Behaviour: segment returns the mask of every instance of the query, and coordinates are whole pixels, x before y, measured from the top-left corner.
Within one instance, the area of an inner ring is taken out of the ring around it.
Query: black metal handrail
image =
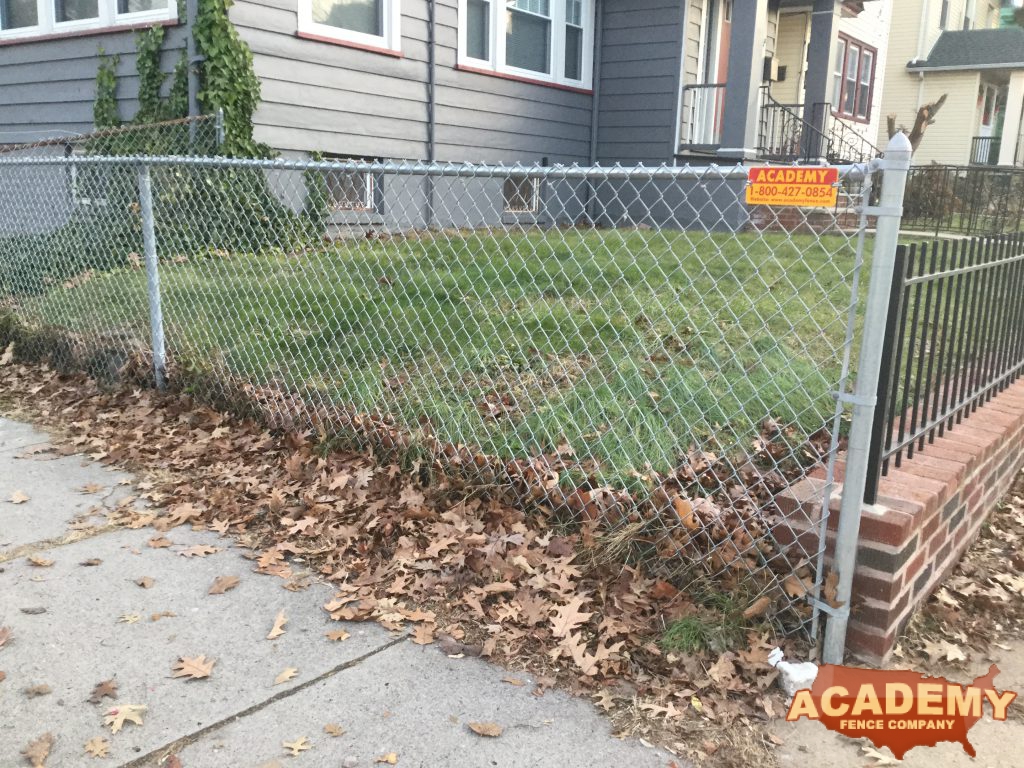
[[[880,478],[953,428],[1021,376],[1024,365],[1024,234],[1013,235],[954,241],[948,240],[898,247],[888,310],[887,329],[883,346],[865,502],[876,502]]]
[[[829,103],[814,103],[809,110],[802,104],[784,104],[774,98],[766,85],[762,90],[762,102],[759,126],[759,152],[763,159],[787,162],[863,163],[881,155],[880,151],[849,124],[833,115]]]

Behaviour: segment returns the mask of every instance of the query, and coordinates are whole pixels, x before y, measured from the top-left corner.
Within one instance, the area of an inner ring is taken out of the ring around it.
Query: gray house
[[[411,0],[237,0],[229,15],[253,52],[263,100],[255,118],[255,137],[288,156],[312,151],[351,157],[433,159],[444,161],[655,164],[839,155],[836,133],[848,127],[828,109],[819,114],[810,105],[832,104],[837,48],[844,19],[855,18],[868,6],[889,5],[893,0]],[[4,0],[2,0],[0,0],[0,144],[90,131],[98,49],[120,55],[122,114],[135,114],[134,30],[155,24],[168,26],[163,64],[169,72],[188,39],[192,0]],[[781,104],[770,92],[781,71],[791,85],[799,72],[800,103]],[[801,46],[786,46],[781,36],[796,25],[780,22],[796,12],[806,16]],[[800,60],[780,68],[780,56],[793,49]]]

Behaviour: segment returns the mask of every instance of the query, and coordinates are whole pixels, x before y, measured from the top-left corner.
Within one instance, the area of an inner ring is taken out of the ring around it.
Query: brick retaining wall
[[[1010,486],[1024,464],[1024,379],[1015,383],[950,431],[895,467],[880,482],[877,504],[863,508],[847,646],[852,654],[872,663],[885,664],[894,648],[898,636],[917,607],[936,589],[977,535],[984,520]],[[808,551],[816,551],[816,527],[820,517],[820,502],[824,481],[820,472],[777,497],[786,525],[780,524],[775,532],[784,545],[794,538],[788,527],[795,529]],[[831,500],[826,557],[831,558],[837,524],[841,484]],[[841,481],[843,466],[839,461],[836,479]]]

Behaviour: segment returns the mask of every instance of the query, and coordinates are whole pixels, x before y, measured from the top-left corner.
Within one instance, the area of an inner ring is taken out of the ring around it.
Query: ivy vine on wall
[[[96,96],[93,109],[94,123],[97,129],[109,128],[120,125],[120,120],[117,97],[117,79],[116,70],[120,59],[119,55],[108,56],[102,47],[99,47],[99,62],[96,83]]]

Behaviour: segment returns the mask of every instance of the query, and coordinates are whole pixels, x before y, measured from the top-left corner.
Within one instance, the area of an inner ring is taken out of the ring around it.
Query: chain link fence
[[[845,167],[838,209],[749,208],[744,201],[746,169],[525,167],[151,157],[75,156],[52,158],[0,157],[0,342],[14,342],[17,355],[111,380],[128,376],[149,380],[153,369],[207,401],[254,413],[272,428],[307,430],[393,454],[410,466],[475,483],[584,528],[595,557],[626,557],[691,590],[727,591],[745,606],[765,596],[782,622],[807,622],[821,579],[818,542],[795,534],[776,497],[811,472],[825,477],[843,430],[834,394],[847,380],[866,227],[859,206],[871,193],[865,166]]]

